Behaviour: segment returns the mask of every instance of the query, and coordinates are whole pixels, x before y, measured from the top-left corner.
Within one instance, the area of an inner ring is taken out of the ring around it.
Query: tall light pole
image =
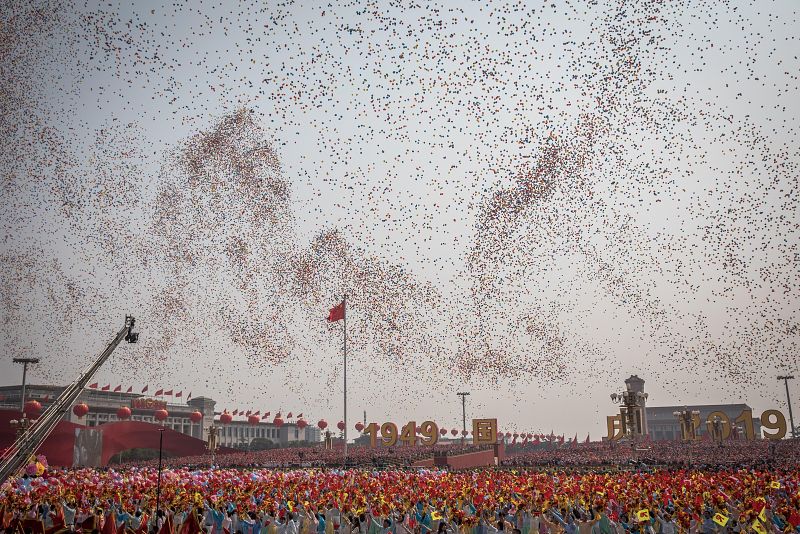
[[[788,380],[796,378],[792,375],[786,375],[782,376],[777,376],[778,381],[783,380],[785,385],[787,400],[791,429],[792,438],[796,438],[795,427],[792,410],[788,386]]]
[[[160,433],[159,446],[159,458],[158,469],[157,484],[156,507],[156,525],[159,519],[160,503],[160,491],[161,483],[162,461],[163,439],[163,434],[166,429],[162,427],[158,429]]]
[[[21,389],[21,411],[23,415],[23,420],[25,417],[26,388],[26,382],[27,368],[29,364],[37,364],[40,360],[37,358],[13,358],[13,363],[23,363],[22,391]]]
[[[465,408],[466,396],[468,396],[471,394],[468,392],[458,392],[457,395],[461,397],[462,405],[462,443],[465,439],[466,435],[466,415]]]

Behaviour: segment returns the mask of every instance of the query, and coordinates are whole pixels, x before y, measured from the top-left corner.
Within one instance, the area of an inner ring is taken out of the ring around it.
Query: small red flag
[[[109,391],[110,389],[110,384],[106,384],[108,385],[102,387],[101,390],[104,391]]]
[[[159,389],[155,392],[155,396],[159,396],[163,395],[163,389]]]
[[[129,386],[129,387],[126,392],[127,393],[132,393],[133,388],[131,387],[133,386]]]
[[[794,528],[797,528],[800,524],[800,513],[793,509],[787,520]]]
[[[96,382],[94,383],[89,385],[89,388],[96,389],[98,388],[98,383]]]
[[[238,413],[238,409],[237,409],[233,411],[231,415],[234,416],[236,416]]]
[[[262,420],[266,419],[269,415],[269,412],[267,412],[261,417],[261,421]]]
[[[142,394],[143,394],[148,391],[148,387],[150,386],[147,385],[146,384],[142,390]]]
[[[328,319],[327,317],[328,322],[335,322],[341,320],[345,318],[345,301],[342,301],[340,304],[330,309]]]
[[[175,394],[175,398],[182,397],[182,391],[181,391]]]
[[[292,412],[290,412],[287,414],[287,418],[292,418]]]
[[[119,385],[115,387],[113,391],[116,392],[121,392],[123,386]]]
[[[303,415],[301,412],[297,417],[298,419],[303,417]]]
[[[173,390],[171,389],[167,391],[164,391],[164,395],[172,396],[173,394]]]

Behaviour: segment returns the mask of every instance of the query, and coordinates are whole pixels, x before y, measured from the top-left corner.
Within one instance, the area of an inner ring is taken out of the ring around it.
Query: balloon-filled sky
[[[284,410],[338,421],[342,411],[342,322],[327,323],[328,310],[347,294],[349,418],[401,422],[431,419],[446,428],[460,426],[461,406],[456,391],[470,391],[467,417],[497,417],[502,431],[604,434],[606,416],[617,410],[608,398],[633,373],[645,379],[651,405],[736,402],[786,411],[784,386],[775,376],[800,368],[800,97],[800,6],[795,2],[644,1],[424,2],[92,2],[29,0],[0,6],[0,105],[2,362],[2,384],[20,383],[21,371],[11,357],[39,356],[31,382],[64,384],[103,350],[129,313],[136,317],[141,343],[121,346],[96,376],[100,384],[172,389],[215,398],[218,409]]]

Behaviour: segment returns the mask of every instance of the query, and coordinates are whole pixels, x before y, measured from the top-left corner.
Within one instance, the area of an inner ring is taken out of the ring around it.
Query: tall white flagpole
[[[348,428],[347,413],[347,341],[346,318],[347,314],[346,295],[345,293],[342,303],[344,314],[344,322],[343,326],[344,336],[343,344],[344,362],[344,441],[344,457],[345,463],[347,458],[347,432]]]

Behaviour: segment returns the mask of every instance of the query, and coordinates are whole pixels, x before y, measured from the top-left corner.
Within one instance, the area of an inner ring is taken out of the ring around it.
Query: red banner
[[[131,408],[134,409],[152,410],[161,409],[166,409],[167,405],[167,402],[154,399],[150,398],[137,398],[131,400]]]

